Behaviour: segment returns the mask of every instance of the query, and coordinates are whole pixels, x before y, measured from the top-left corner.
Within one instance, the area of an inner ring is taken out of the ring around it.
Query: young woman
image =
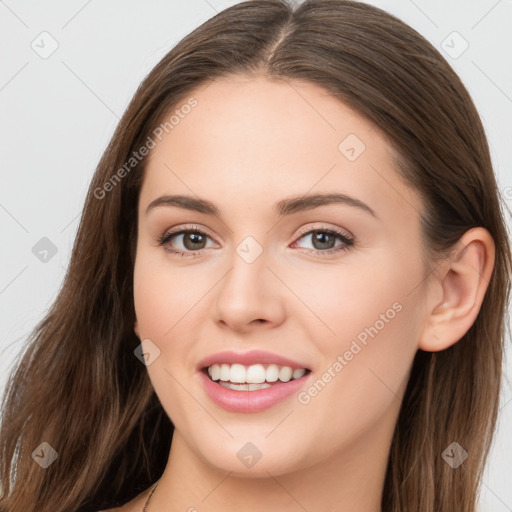
[[[53,307],[33,333],[30,346],[9,383],[0,433],[3,511],[134,511],[256,511],[475,512],[479,482],[496,423],[511,264],[510,248],[484,131],[471,98],[454,71],[423,37],[395,17],[366,4],[342,0],[314,0],[294,6],[279,0],[255,0],[230,7],[200,26],[173,48],[144,80],[127,109],[92,178],[65,282]]]

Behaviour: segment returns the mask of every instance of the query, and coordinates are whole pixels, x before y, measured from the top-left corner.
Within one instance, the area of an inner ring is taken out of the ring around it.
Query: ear
[[[134,326],[134,331],[137,337],[140,339],[140,335],[138,327],[138,323],[139,322],[135,321]]]
[[[467,332],[473,324],[479,312],[493,271],[495,259],[495,245],[492,237],[486,229],[479,227],[468,230],[457,243],[453,253],[440,264],[434,276],[432,285],[429,289],[427,300],[427,315],[425,325],[419,340],[419,348],[425,351],[433,352],[445,349],[459,341]]]

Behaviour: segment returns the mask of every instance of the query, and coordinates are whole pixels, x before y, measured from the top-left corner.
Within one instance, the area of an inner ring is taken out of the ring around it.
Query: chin
[[[198,456],[211,467],[219,471],[230,472],[232,476],[246,478],[268,478],[269,474],[275,476],[292,472],[310,465],[303,463],[308,457],[301,457],[297,449],[302,443],[298,439],[296,443],[289,439],[285,442],[277,437],[274,441],[265,438],[267,434],[254,432],[254,436],[250,429],[245,429],[244,435],[236,436],[227,440],[220,441],[215,439],[201,447],[202,443],[195,448],[200,450]]]

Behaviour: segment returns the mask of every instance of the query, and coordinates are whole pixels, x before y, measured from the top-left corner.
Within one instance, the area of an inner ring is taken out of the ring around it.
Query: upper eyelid
[[[170,228],[163,232],[162,236],[181,234],[184,232],[200,232],[210,237],[214,240],[216,240],[215,236],[210,234],[207,228],[204,228],[195,224],[193,225],[186,225]],[[308,234],[312,231],[322,231],[320,230],[339,232],[344,235],[348,238],[353,238],[353,235],[349,231],[344,228],[338,227],[331,227],[323,225],[319,226],[314,226],[308,225],[305,227],[300,228],[296,236],[301,236]]]
[[[189,226],[185,225],[186,226],[181,226],[174,228],[170,228],[169,230],[165,230],[161,236],[161,238],[165,238],[171,236],[173,236],[189,232],[198,232],[207,236],[213,240],[218,244],[216,237],[210,234],[206,229],[196,225]]]
[[[300,228],[298,234],[297,233],[298,238],[299,238],[314,231],[331,231],[339,235],[342,235],[348,239],[353,240],[353,235],[349,231],[344,228],[336,227],[331,227],[322,225],[315,227],[309,226],[302,228]]]
[[[352,234],[343,228],[336,227],[336,228],[321,225],[323,226],[307,226],[299,229],[299,231],[295,237],[293,243],[295,243],[307,235],[310,236],[315,231],[328,231],[332,232],[339,237],[344,237],[349,240],[353,245],[354,241],[354,238]],[[195,224],[193,225],[186,225],[175,228],[171,228],[170,230],[164,231],[160,238],[162,240],[189,232],[198,232],[208,237],[216,243],[219,243],[215,237],[208,233],[206,229]]]

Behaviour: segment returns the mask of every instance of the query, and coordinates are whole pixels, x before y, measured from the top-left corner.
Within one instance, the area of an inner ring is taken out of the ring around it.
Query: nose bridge
[[[219,288],[217,300],[217,317],[233,327],[237,324],[244,325],[256,320],[276,321],[278,316],[283,312],[279,303],[279,292],[276,288],[276,279],[273,273],[267,267],[270,263],[270,251],[266,248],[252,235],[246,235],[235,248],[230,271],[226,274]]]
[[[263,290],[263,284],[265,283],[268,289],[268,279],[271,274],[267,267],[269,260],[269,251],[251,235],[244,237],[240,243],[236,246],[231,262],[233,267],[226,277],[227,279],[225,288],[229,288],[234,293],[238,296],[238,300],[247,300],[253,298],[261,297]]]

